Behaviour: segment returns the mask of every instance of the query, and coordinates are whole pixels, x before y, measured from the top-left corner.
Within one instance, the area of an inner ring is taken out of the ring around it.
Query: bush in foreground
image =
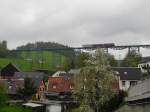
[[[7,106],[6,106],[2,108],[1,107],[0,112],[33,112],[30,110],[21,108],[21,107]]]

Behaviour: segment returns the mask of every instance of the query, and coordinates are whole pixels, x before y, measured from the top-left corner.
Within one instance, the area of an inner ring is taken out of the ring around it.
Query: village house
[[[6,93],[12,98],[10,99],[13,99],[19,96],[17,93],[18,89],[20,88],[24,88],[24,79],[26,78],[30,78],[32,79],[34,83],[34,87],[35,87],[38,94],[41,94],[40,90],[41,91],[44,91],[45,89],[46,88],[42,89],[43,86],[45,87],[46,86],[41,84],[44,84],[43,80],[42,82],[44,75],[44,73],[40,72],[20,72],[20,71],[15,65],[10,63],[1,70],[0,81],[1,84],[4,85],[5,89],[6,89]],[[39,95],[41,96],[43,95]]]
[[[134,86],[135,85],[141,81],[142,73],[141,74],[141,69],[136,67],[114,67],[112,68],[113,70],[115,75],[117,75],[119,80],[119,89],[121,90],[125,90],[125,91],[129,89],[131,87],[129,86]]]
[[[112,91],[117,92],[119,91],[119,83],[117,77],[115,80],[111,82],[111,87]],[[71,69],[68,73],[73,75],[71,76],[76,75],[80,73],[80,69]]]
[[[66,72],[64,71],[59,71],[55,72],[52,76],[53,77],[58,77],[62,75],[66,75]]]
[[[11,63],[7,65],[3,68],[1,70],[0,78],[3,79],[12,79],[15,73],[15,72],[19,72],[20,71],[17,67],[17,66]]]
[[[44,75],[44,73],[40,72],[15,72],[14,77],[12,78],[17,79],[21,79],[30,78],[34,81],[34,85],[35,87],[39,87],[40,83],[43,79]]]
[[[32,79],[42,79],[44,77],[44,73],[40,72],[15,72],[13,79],[14,78],[19,79],[23,79],[27,77],[31,78]]]
[[[150,72],[150,57],[142,57],[142,59],[140,63],[138,64],[138,68],[140,68],[143,73],[145,73]]]
[[[67,77],[62,77],[58,76],[60,77],[49,77],[48,82],[46,87],[45,96],[50,99],[52,98],[53,100],[53,98],[56,99],[62,99],[66,98],[65,99],[70,97],[71,95],[71,93],[73,89],[73,82],[71,78],[66,76]]]
[[[46,92],[46,85],[44,81],[42,80],[39,85],[39,87],[37,87],[35,95],[35,99],[38,100],[45,100],[46,98],[44,92]]]
[[[112,90],[118,92],[116,91],[123,90],[128,90],[130,86],[132,86],[136,84],[141,81],[142,74],[140,68],[136,67],[135,68],[133,67],[112,67],[113,72],[114,70],[114,75],[117,76],[117,79],[112,82],[111,88]],[[74,74],[75,75],[80,73],[80,69],[71,69],[68,73]]]
[[[35,95],[36,99],[44,100],[47,96],[48,99],[57,99],[61,97],[66,97],[70,96],[73,88],[73,83],[72,74],[67,73],[62,71],[59,71],[53,74],[53,75],[49,77],[47,82],[41,81],[39,86],[38,87]]]
[[[43,78],[45,74],[41,72],[15,72],[14,77],[12,78],[16,79],[20,79],[31,78],[32,79],[34,83],[34,88],[35,86],[36,90],[34,97],[35,95],[35,99],[39,100],[40,98],[40,100],[45,99],[44,93],[46,90],[46,86],[44,80],[43,82]]]
[[[47,91],[53,93],[64,93],[71,92],[73,88],[72,86],[74,85],[71,83],[71,79],[68,77],[49,77],[48,82]]]
[[[17,92],[19,88],[24,88],[24,80],[22,79],[0,79],[0,85],[1,83],[4,87],[6,91],[6,94],[12,99],[16,99],[20,96],[17,94]]]

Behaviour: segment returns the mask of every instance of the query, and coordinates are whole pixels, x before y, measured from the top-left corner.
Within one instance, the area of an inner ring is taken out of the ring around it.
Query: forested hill
[[[69,48],[69,47],[58,43],[52,42],[37,42],[33,43],[28,43],[25,45],[24,45],[17,47],[17,50],[26,50],[39,49],[53,49],[56,48],[54,49],[59,48],[57,49],[62,48]]]
[[[69,48],[69,47],[58,43],[52,42],[37,42],[33,43],[28,43],[25,45],[20,46],[15,49],[20,50],[30,50],[41,49],[39,50],[46,49],[58,49],[65,48]],[[75,55],[75,54],[74,50],[57,50],[52,52],[56,52],[68,57],[68,58],[73,59]]]

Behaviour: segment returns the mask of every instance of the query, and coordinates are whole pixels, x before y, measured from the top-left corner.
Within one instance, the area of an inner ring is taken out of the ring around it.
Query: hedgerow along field
[[[5,66],[10,63],[12,63],[16,65],[20,70],[25,71],[29,71],[37,69],[43,69],[52,70],[59,66],[63,66],[66,60],[66,57],[63,55],[62,55],[59,53],[48,51],[41,51],[43,52],[35,51],[25,51],[21,52],[18,52],[17,54],[17,58],[0,58],[0,68],[4,67]]]

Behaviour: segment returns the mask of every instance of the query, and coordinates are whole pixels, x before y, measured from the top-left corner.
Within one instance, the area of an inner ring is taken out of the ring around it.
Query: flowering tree
[[[79,107],[83,110],[87,110],[82,108],[92,108],[90,109],[92,110],[88,109],[90,112],[92,111],[96,112],[100,112],[102,109],[103,104],[109,100],[113,94],[113,93],[111,90],[111,84],[114,79],[114,77],[113,72],[112,72],[110,67],[107,61],[106,56],[103,52],[102,50],[97,50],[94,55],[95,56],[91,56],[87,61],[86,59],[86,65],[83,69],[82,67],[80,74],[76,75],[75,77],[75,81],[74,94],[76,99],[81,102],[81,106],[83,107]]]

